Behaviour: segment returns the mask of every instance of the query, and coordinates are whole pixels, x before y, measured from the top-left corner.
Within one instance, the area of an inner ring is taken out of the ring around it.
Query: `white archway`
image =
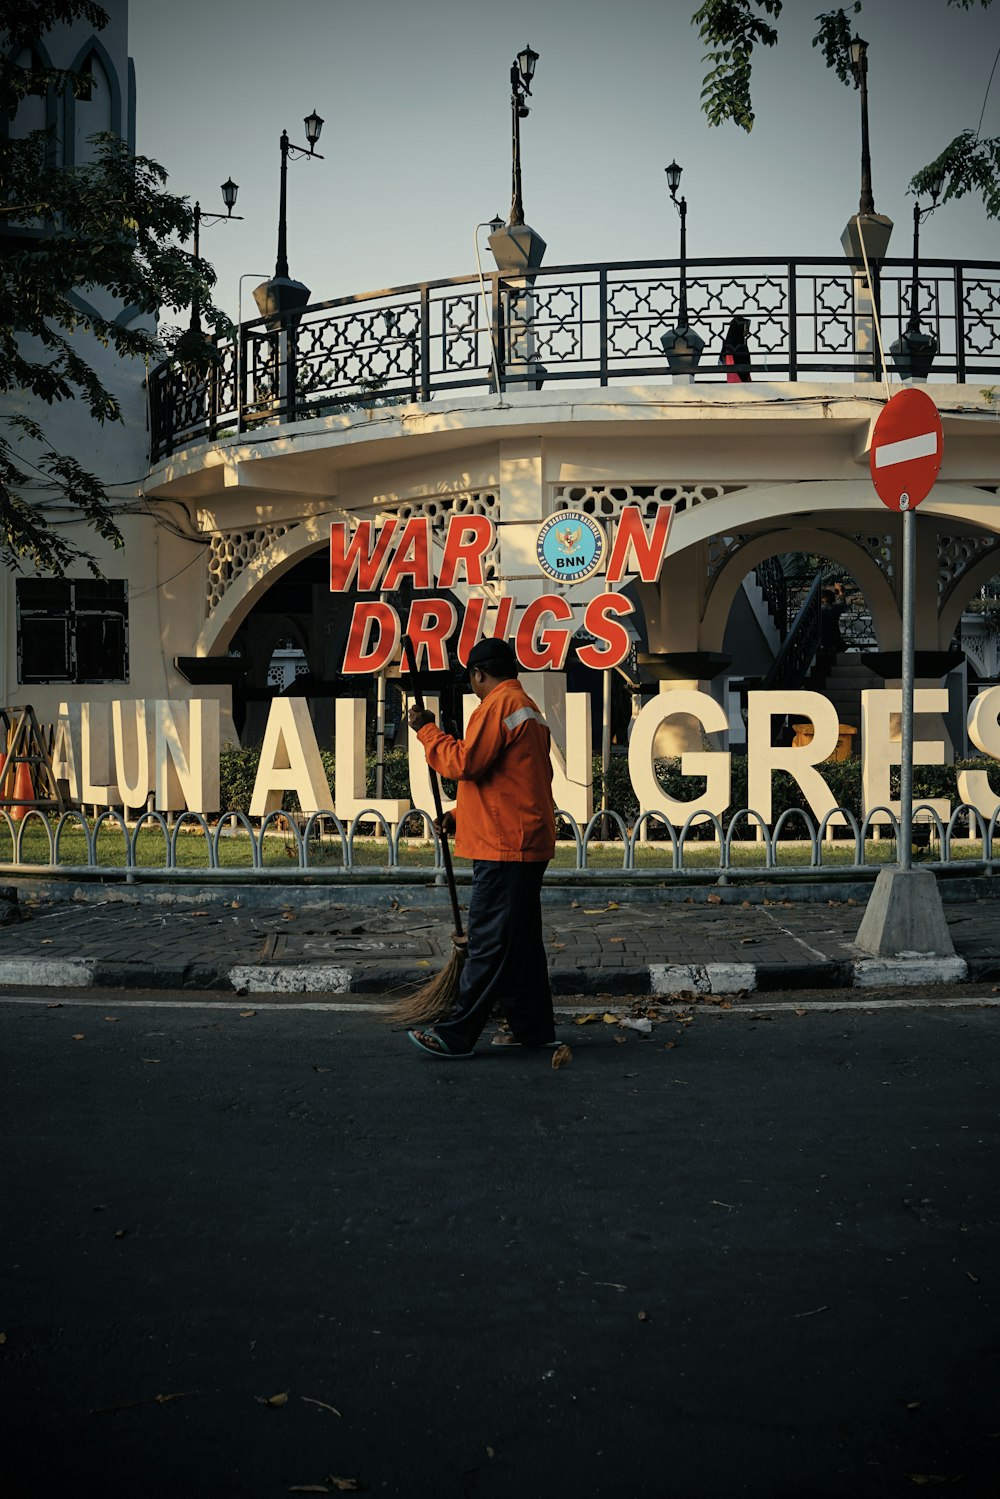
[[[940,645],[943,650],[950,645],[968,601],[984,583],[1000,573],[1000,549],[994,549],[985,554],[961,573],[953,582],[942,604],[940,612]]]
[[[778,552],[814,553],[829,558],[845,567],[856,580],[868,604],[877,641],[881,649],[898,649],[900,633],[899,607],[891,583],[868,553],[853,539],[840,533],[814,528],[801,528],[755,536],[731,556],[719,571],[711,587],[701,623],[701,648],[708,651],[721,649],[733,603],[746,576],[762,561]]]
[[[201,657],[222,655],[227,651],[234,635],[254,606],[274,583],[308,557],[329,546],[330,522],[351,517],[344,513],[329,512],[303,521],[272,541],[247,563],[203,625],[191,654]],[[468,584],[457,580],[448,590],[463,604],[469,596]],[[441,552],[440,539],[432,533],[432,549]]]

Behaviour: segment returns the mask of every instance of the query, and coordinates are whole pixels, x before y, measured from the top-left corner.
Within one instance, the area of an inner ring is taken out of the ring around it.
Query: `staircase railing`
[[[821,598],[822,574],[818,572],[773,664],[761,683],[763,690],[797,689],[805,680],[821,643]]]
[[[771,557],[763,560],[754,570],[754,578],[759,588],[771,619],[783,643],[788,633],[788,596],[787,581],[779,558]]]

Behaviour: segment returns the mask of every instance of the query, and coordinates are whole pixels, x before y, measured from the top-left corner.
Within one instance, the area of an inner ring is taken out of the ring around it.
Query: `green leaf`
[[[941,204],[973,192],[981,198],[988,217],[995,219],[1000,218],[1000,137],[981,139],[970,128],[954,138],[940,155],[914,175],[909,184],[909,191],[919,196],[933,193],[936,184],[942,183]]]
[[[782,8],[782,0],[706,0],[692,15],[692,24],[697,25],[700,39],[710,47],[703,60],[713,66],[703,79],[702,106],[710,125],[717,126],[729,120],[749,133],[754,123],[750,86],[753,50],[757,45],[774,46],[778,35],[777,30],[761,18],[760,12],[777,18]]]
[[[835,71],[841,82],[850,85],[854,83],[854,78],[850,54],[850,43],[853,27],[848,15],[857,16],[861,10],[861,0],[856,0],[852,6],[822,13],[815,18],[820,28],[812,41],[812,47],[821,47],[827,67]]]
[[[96,423],[122,421],[120,405],[96,371],[91,358],[102,345],[121,360],[159,360],[163,350],[153,322],[163,307],[188,308],[197,297],[207,326],[230,331],[230,323],[211,301],[214,270],[182,247],[193,235],[193,215],[188,201],[168,190],[166,169],[149,158],[134,155],[121,139],[108,133],[93,137],[92,160],[69,168],[58,162],[54,130],[38,130],[21,137],[0,137],[0,179],[4,184],[2,216],[6,252],[0,262],[0,396],[25,393],[37,406],[31,419],[7,415],[0,431],[0,565],[30,560],[43,571],[59,572],[88,558],[87,552],[50,527],[38,502],[72,504],[95,534],[115,547],[121,544],[117,503],[109,500],[101,478],[46,443],[44,418],[37,418],[38,408],[77,400]],[[51,29],[81,21],[97,32],[107,24],[107,12],[89,0],[0,0],[0,28],[15,45],[0,52],[0,110],[13,119],[22,100],[40,88],[60,95],[79,91],[83,76],[60,69],[21,67],[15,61],[26,43],[44,38]],[[105,299],[87,295],[95,287],[105,288],[118,304],[104,314]],[[115,319],[125,307],[139,314],[123,326]]]

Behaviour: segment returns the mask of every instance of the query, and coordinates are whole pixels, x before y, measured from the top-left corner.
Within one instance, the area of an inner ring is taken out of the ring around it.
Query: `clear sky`
[[[313,301],[390,286],[475,272],[473,235],[475,223],[508,212],[510,200],[509,65],[526,41],[540,54],[529,118],[522,124],[525,217],[547,240],[546,265],[677,256],[679,228],[662,169],[674,157],[683,165],[691,256],[840,255],[839,233],[858,205],[860,170],[859,94],[841,84],[809,43],[825,0],[786,0],[777,48],[759,52],[753,76],[757,124],[748,136],[733,126],[710,128],[699,107],[704,51],[690,20],[692,0],[394,0],[130,0],[130,44],[138,85],[138,149],[168,167],[173,190],[201,200],[204,211],[221,208],[220,183],[230,175],[239,183],[242,222],[205,230],[201,248],[219,272],[219,304],[235,317],[239,275],[274,273],[280,131],[304,145],[303,117],[315,109],[325,119],[320,160],[289,165],[289,258],[291,275],[309,284]],[[1000,0],[988,12],[951,10],[944,0],[865,0],[857,26],[868,41],[875,208],[896,220],[890,254],[910,254],[912,206],[905,184],[963,127],[976,127],[1000,38]],[[922,230],[922,250],[931,257],[1000,259],[1000,226],[970,197],[939,209]],[[982,120],[984,135],[1000,135],[1000,67]],[[244,318],[255,311],[245,282]]]

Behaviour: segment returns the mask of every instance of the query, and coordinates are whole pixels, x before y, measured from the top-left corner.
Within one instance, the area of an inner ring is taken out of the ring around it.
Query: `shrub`
[[[963,769],[985,770],[1000,793],[1000,761],[983,757],[945,766],[914,766],[913,802],[935,798],[958,804],[957,773]],[[225,748],[220,758],[221,808],[248,812],[259,761],[259,749]],[[837,804],[849,809],[860,822],[862,798],[861,760],[856,757],[840,762],[826,762],[819,768]],[[631,785],[626,755],[613,755],[608,770],[609,805],[631,828],[639,814],[638,802]],[[655,761],[656,778],[667,794],[678,801],[691,801],[705,789],[705,777],[683,777],[680,759],[663,759]],[[385,752],[383,796],[392,800],[409,797],[408,757],[405,750],[396,747]],[[788,808],[808,809],[804,795],[790,774],[778,771],[772,779],[772,823]],[[747,756],[732,756],[732,797],[724,822],[738,809],[747,806]],[[601,805],[602,781],[600,756],[593,757],[594,807]],[[332,793],[335,782],[335,757],[333,751],[321,750],[321,758]],[[366,756],[366,792],[374,798],[376,758],[373,752]],[[283,810],[298,811],[298,798],[289,791],[283,799]],[[664,837],[664,829],[654,821],[647,825],[650,838]],[[711,838],[714,833],[709,825],[693,830],[692,836]],[[896,769],[891,776],[892,795],[899,798],[899,777]],[[790,836],[800,837],[799,826],[794,821],[789,829]],[[754,837],[753,828],[748,824],[739,836]],[[454,796],[454,786],[446,782],[445,795]]]

